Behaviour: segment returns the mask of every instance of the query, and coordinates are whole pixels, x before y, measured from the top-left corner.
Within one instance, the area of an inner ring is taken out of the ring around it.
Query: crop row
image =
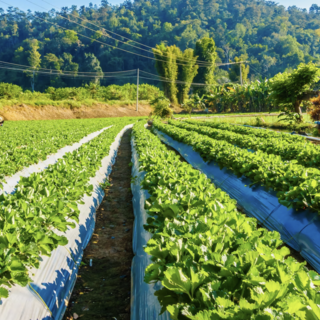
[[[145,281],[149,283],[161,282],[163,288],[157,291],[156,295],[162,307],[162,312],[169,310],[172,320],[183,319],[205,320],[214,319],[315,319],[320,319],[319,275],[315,272],[306,270],[305,263],[299,263],[290,257],[286,258],[290,251],[282,245],[279,233],[257,228],[257,220],[245,216],[236,210],[236,203],[227,194],[216,188],[206,176],[180,160],[174,152],[167,150],[160,140],[140,124],[136,124],[133,129],[133,133],[139,158],[140,170],[147,172],[141,185],[150,195],[145,204],[149,217],[144,228],[153,234],[144,251],[151,255],[152,263],[146,268]]]
[[[45,160],[48,155],[55,153],[61,148],[79,141],[84,137],[91,133],[98,131],[105,127],[110,126],[113,120],[109,119],[87,119],[83,120],[64,120],[46,121],[24,122],[17,122],[7,123],[1,128],[0,141],[0,183],[6,176],[10,176],[27,166],[34,164],[41,160]]]
[[[306,140],[303,136],[297,135],[292,135],[284,133],[277,132],[269,130],[255,128],[251,128],[243,126],[233,125],[225,123],[221,123],[212,121],[197,121],[187,120],[186,122],[192,124],[196,124],[202,126],[206,126],[217,129],[224,130],[246,135],[253,135],[257,137],[270,139],[271,138],[278,139],[289,142],[294,143],[299,142],[303,142]]]
[[[113,126],[76,150],[67,154],[55,164],[50,166],[41,173],[33,174],[27,178],[21,178],[14,194],[0,194],[0,298],[9,296],[7,288],[14,284],[25,286],[31,280],[28,275],[27,268],[32,267],[38,268],[40,255],[50,256],[52,251],[60,245],[65,245],[69,242],[66,237],[56,235],[55,230],[65,232],[69,227],[74,228],[79,216],[78,205],[85,194],[90,195],[93,189],[89,182],[101,165],[101,160],[109,154],[110,147],[116,136],[129,121],[123,120],[113,120]]]
[[[298,208],[304,208],[309,207],[315,210],[320,211],[320,205],[320,170],[313,168],[307,168],[294,162],[284,161],[278,156],[259,151],[252,153],[244,149],[239,148],[225,141],[221,141],[210,138],[207,136],[192,132],[172,126],[163,124],[159,121],[155,121],[154,126],[158,129],[167,134],[176,140],[192,146],[195,151],[198,152],[205,161],[214,161],[219,164],[221,169],[224,167],[230,169],[239,177],[243,175],[251,179],[252,184],[258,184],[277,191],[277,195],[280,203],[288,207],[295,206]]]
[[[178,121],[174,121],[170,120],[168,123],[177,127],[209,136],[211,138],[218,140],[224,140],[241,148],[250,149],[257,151],[258,150],[271,154],[279,155],[284,160],[293,160],[306,167],[313,167],[318,168],[320,165],[320,148],[305,139],[303,142],[289,142],[285,140],[277,139],[271,137],[260,138],[253,135],[245,135],[200,125],[194,121],[194,124]]]

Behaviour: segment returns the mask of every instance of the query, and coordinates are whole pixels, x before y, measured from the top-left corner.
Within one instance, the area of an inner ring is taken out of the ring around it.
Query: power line
[[[94,25],[100,29],[101,30],[96,30],[89,28],[70,19],[56,12],[56,16],[57,15],[66,20],[70,22],[78,25],[91,31],[95,32],[103,30],[107,30],[95,24],[92,25]],[[110,35],[101,33],[103,37],[104,36],[113,40],[118,41],[124,44],[147,52],[150,53],[154,54],[152,51],[148,50],[135,46],[131,44],[112,37]],[[203,61],[194,59],[195,61],[200,63],[197,65],[201,65],[206,67],[210,66],[210,63]],[[195,62],[190,59],[185,59],[177,58],[178,61],[187,62]],[[29,2],[45,10],[47,10],[47,9],[29,0],[26,0]],[[82,17],[77,17],[72,14],[72,16],[82,20],[83,21],[87,22],[87,20],[80,18]],[[163,56],[170,57],[169,55],[163,54]]]
[[[157,81],[162,82],[168,82],[178,84],[188,84],[192,86],[208,86],[208,84],[193,83],[183,82],[176,81],[170,80],[166,80],[150,78],[145,77],[141,76],[140,77],[140,78],[145,79]]]
[[[19,71],[26,73],[30,72],[30,73],[34,72],[38,74],[46,75],[51,76],[76,77],[93,78],[99,78],[104,79],[102,78],[133,77],[137,77],[137,70],[132,70],[115,72],[105,73],[87,73],[83,74],[79,73],[69,73],[65,71],[56,70],[40,68],[33,68],[29,66],[11,63],[0,61],[0,69]],[[156,78],[140,77],[143,78],[158,81],[168,82],[180,84],[189,84],[194,85],[205,86],[208,84],[202,83],[194,83],[177,80],[172,80],[168,78],[158,76],[151,73],[140,70],[140,72],[154,77]],[[135,73],[131,76],[129,75]]]
[[[131,77],[136,77],[136,75],[134,75],[130,76],[129,74],[117,75],[104,75],[100,74],[92,75],[81,75],[64,73],[56,72],[55,71],[51,72],[44,71],[33,69],[33,70],[21,68],[4,66],[0,65],[0,69],[10,70],[23,72],[24,73],[29,73],[27,72],[33,73],[51,76],[68,77],[78,78],[76,77],[85,78],[101,78],[99,79],[108,78],[112,78]]]
[[[252,63],[251,63],[249,63],[250,67],[251,68],[256,72],[254,73],[261,75],[259,76],[264,76],[262,75],[266,76],[266,73],[262,72],[260,73],[255,67],[254,68]]]
[[[52,72],[46,72],[39,70],[33,70],[37,75],[44,76],[48,76],[50,77],[55,76],[69,78],[77,78],[88,79],[97,78],[101,79],[112,78],[122,79],[129,78],[136,78],[137,76],[136,74],[131,76],[129,75],[116,75],[112,76],[98,75],[94,76],[86,75],[79,75],[62,73]],[[140,79],[152,80],[154,81],[181,84],[187,84],[193,86],[207,86],[207,84],[195,83],[190,83],[176,80],[176,81],[172,80],[158,79],[154,78],[150,78],[142,76],[139,76]],[[22,72],[24,73],[29,70],[18,68],[2,66],[0,64],[0,69],[11,70],[11,71]],[[31,74],[31,69],[30,72]]]
[[[61,26],[56,23],[51,22],[45,19],[39,17],[33,14],[30,14],[35,18],[41,20],[45,22],[56,26],[59,28],[66,30],[75,32],[76,34],[85,38],[90,39],[90,41],[96,42],[113,48],[114,49],[119,50],[132,54],[145,58],[157,61],[159,61],[167,63],[169,61],[164,60],[160,60],[152,57],[150,57],[136,53],[117,47],[114,46],[98,40],[81,34],[75,31]],[[243,62],[235,62],[233,63],[228,63],[216,65],[217,66],[229,65],[234,64],[238,64]],[[11,5],[2,0],[0,0],[0,2],[3,2],[9,6]],[[177,63],[177,65],[187,66],[187,64],[183,64]],[[206,67],[208,66],[198,65],[200,67]]]
[[[146,47],[149,48],[148,50],[138,47],[126,42],[114,38],[109,35],[103,35],[107,37],[108,37],[112,39],[133,47],[153,54],[153,51],[149,51],[155,49],[157,49],[145,45],[141,43],[134,41],[130,39],[117,34],[105,28],[93,23],[86,19],[84,19],[79,16],[75,16],[74,14],[69,14],[72,16],[83,21],[92,25],[98,28],[117,35],[117,36],[122,37],[128,40],[138,44]],[[67,18],[56,12],[56,14],[70,22],[75,23],[83,27],[95,32],[97,31],[77,23]],[[201,64],[209,66],[211,65],[207,61],[195,60]],[[29,2],[45,10],[49,10],[29,0],[26,0]],[[183,59],[179,58],[176,60],[188,62],[192,62],[192,60],[190,59]],[[54,7],[59,9],[58,7],[46,1],[42,0],[44,2]],[[167,56],[169,55],[165,55],[163,56]]]
[[[104,72],[101,73],[97,72],[85,72],[73,71],[63,70],[53,69],[39,68],[35,68],[31,66],[24,65],[12,63],[8,62],[0,61],[0,64],[3,65],[8,65],[12,67],[15,67],[24,68],[24,70],[29,71],[37,70],[44,71],[50,71],[51,74],[52,72],[61,73],[66,72],[71,74],[74,73],[74,75],[83,75],[81,74],[88,75],[93,75],[95,76],[100,75],[102,74],[106,76],[114,74],[119,74],[123,73],[136,72],[136,69],[124,71]]]

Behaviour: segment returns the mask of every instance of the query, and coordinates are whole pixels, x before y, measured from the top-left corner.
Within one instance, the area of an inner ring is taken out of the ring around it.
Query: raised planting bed
[[[278,231],[281,235],[282,240],[296,250],[320,273],[320,235],[319,231],[320,227],[320,218],[317,212],[309,210],[296,210],[294,207],[289,209],[279,203],[278,198],[275,192],[258,184],[252,185],[252,180],[240,174],[236,175],[234,171],[227,168],[222,168],[214,161],[207,161],[203,159],[203,155],[194,150],[194,145],[192,146],[176,140],[170,136],[170,127],[168,126],[166,133],[156,130],[156,132],[163,141],[178,151],[190,164],[204,173],[220,188],[229,194],[244,210],[249,216],[257,218],[261,224],[270,230]],[[164,131],[165,129],[162,124],[160,126]],[[184,130],[180,133],[184,134]]]
[[[144,228],[153,235],[144,250],[151,256],[152,263],[146,268],[145,282],[158,286],[155,293],[162,308],[162,312],[168,311],[173,319],[287,319],[318,319],[320,315],[319,275],[313,271],[309,271],[291,257],[286,257],[289,253],[289,249],[283,246],[279,233],[257,228],[257,219],[249,218],[237,211],[236,202],[220,189],[216,188],[209,178],[187,163],[180,161],[179,156],[165,147],[157,137],[144,128],[143,124],[136,124],[133,129],[135,148],[139,156],[139,171],[145,174],[140,186],[151,196],[146,201],[144,207],[149,215]]]
[[[114,120],[113,126],[72,152],[66,154],[54,164],[49,166],[45,171],[31,174],[28,178],[22,178],[16,187],[16,193],[0,195],[0,201],[2,221],[1,229],[2,249],[0,260],[2,271],[0,275],[1,285],[0,319],[61,319],[63,315],[77,275],[83,252],[91,237],[95,224],[95,212],[101,201],[104,194],[100,184],[105,182],[111,172],[111,168],[116,156],[121,137],[130,126],[125,127],[127,120]]]

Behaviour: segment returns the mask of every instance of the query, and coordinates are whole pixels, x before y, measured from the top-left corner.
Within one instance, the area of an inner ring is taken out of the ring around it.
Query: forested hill
[[[113,71],[134,69],[138,67],[146,71],[155,72],[154,61],[106,46],[99,42],[92,41],[91,38],[134,52],[152,57],[152,54],[113,40],[103,35],[108,35],[107,31],[94,32],[80,26],[85,25],[94,30],[99,30],[96,26],[88,24],[76,17],[86,19],[101,27],[151,47],[164,41],[168,45],[176,44],[180,49],[193,48],[197,40],[204,36],[210,36],[216,41],[219,62],[233,61],[237,57],[250,62],[250,78],[261,76],[269,77],[288,68],[293,68],[302,62],[320,62],[320,7],[313,5],[309,11],[291,7],[287,9],[271,1],[241,0],[137,0],[133,2],[125,1],[121,6],[112,6],[103,0],[100,7],[95,6],[63,8],[59,11],[52,10],[46,13],[39,6],[39,12],[22,12],[17,8],[11,7],[7,10],[0,9],[0,60],[29,65],[36,58],[42,68],[81,71]],[[15,72],[0,70],[0,81],[11,82],[27,87],[30,81],[25,76]],[[72,80],[46,78],[37,86],[56,85],[81,85]],[[49,9],[53,7],[45,2],[38,0],[33,0],[36,4]],[[60,15],[78,22],[78,25],[63,18]],[[115,38],[128,41],[110,33]],[[88,37],[81,37],[77,32]]]

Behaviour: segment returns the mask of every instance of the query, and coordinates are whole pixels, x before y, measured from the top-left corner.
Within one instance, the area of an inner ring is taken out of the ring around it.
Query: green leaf
[[[190,279],[183,273],[182,269],[174,267],[168,267],[168,268],[164,273],[164,278],[162,281],[162,285],[168,289],[172,290],[176,292],[184,293],[188,294],[191,299],[190,291],[191,293],[192,285]]]
[[[8,290],[2,287],[0,287],[0,299],[3,298],[8,298],[9,294]]]

